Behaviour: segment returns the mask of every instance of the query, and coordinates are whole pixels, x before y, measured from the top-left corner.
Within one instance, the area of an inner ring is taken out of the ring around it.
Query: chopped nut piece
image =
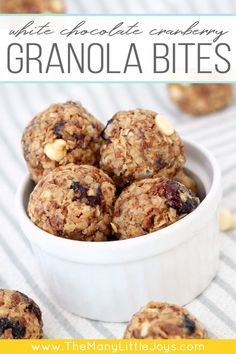
[[[117,232],[117,228],[115,224],[113,223],[111,223],[111,226],[114,232],[116,233]]]

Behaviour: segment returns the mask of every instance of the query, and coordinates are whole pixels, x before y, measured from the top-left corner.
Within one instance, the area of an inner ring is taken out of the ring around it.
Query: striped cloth
[[[236,106],[235,102],[224,111],[201,118],[191,118],[180,113],[174,105],[170,102],[165,85],[157,84],[82,84],[40,84],[5,84],[0,86],[0,115],[1,119],[0,140],[0,229],[0,287],[16,289],[26,293],[38,302],[43,311],[46,338],[121,338],[126,324],[110,324],[83,319],[73,315],[60,308],[52,301],[48,292],[48,288],[42,277],[27,240],[20,230],[16,220],[14,201],[14,197],[17,185],[26,172],[26,167],[22,157],[20,142],[22,131],[27,123],[37,112],[42,110],[52,103],[72,99],[79,100],[96,116],[105,122],[110,117],[118,110],[140,107],[152,109],[162,113],[170,117],[182,136],[191,139],[207,147],[216,157],[220,164],[223,175],[224,199],[222,205],[236,213],[236,157]],[[206,291],[186,307],[205,325],[212,337],[223,338],[236,338],[236,232],[232,232],[226,235],[222,235],[222,247],[220,267],[218,274]],[[174,0],[79,0],[70,0],[68,6],[69,12],[101,12],[128,12],[138,13],[159,12],[198,12],[219,12],[233,12],[236,8],[231,0],[210,0],[202,2],[199,9],[199,0],[181,0],[181,6]]]
[[[236,12],[236,4],[234,0],[206,0],[202,1],[196,0],[64,0],[67,5],[67,11],[73,13],[231,13]]]

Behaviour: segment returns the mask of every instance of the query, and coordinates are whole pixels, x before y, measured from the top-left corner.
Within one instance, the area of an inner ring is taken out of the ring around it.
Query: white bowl
[[[187,157],[187,169],[197,175],[198,186],[202,195],[206,195],[199,206],[193,212],[177,222],[159,231],[140,237],[128,240],[104,242],[86,242],[70,240],[54,236],[43,231],[33,224],[29,218],[26,211],[29,195],[34,185],[27,176],[22,182],[17,193],[17,206],[20,225],[31,244],[53,298],[61,306],[71,312],[86,318],[104,321],[121,322],[129,320],[131,315],[150,300],[162,301],[184,305],[191,301],[205,289],[216,274],[219,257],[219,236],[217,218],[217,212],[221,198],[221,174],[215,158],[206,150],[191,142],[185,140],[185,149]]]

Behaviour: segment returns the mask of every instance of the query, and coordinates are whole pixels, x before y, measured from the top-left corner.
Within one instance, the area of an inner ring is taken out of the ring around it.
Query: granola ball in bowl
[[[155,178],[145,179],[133,183],[122,192],[115,204],[112,223],[111,222],[114,236],[118,239],[125,239],[142,236],[156,231],[168,226],[176,222],[190,213],[199,205],[199,198],[195,196],[192,192],[179,182],[162,177],[157,177]]]
[[[182,306],[191,301],[205,289],[216,274],[219,257],[219,237],[217,215],[221,197],[221,177],[219,167],[213,156],[204,148],[192,142],[184,141],[184,146],[186,154],[186,170],[189,176],[196,181],[200,203],[193,211],[171,224],[157,231],[153,230],[142,236],[112,241],[96,242],[87,242],[55,236],[41,229],[30,220],[27,211],[30,195],[34,187],[33,183],[28,176],[24,179],[19,187],[16,198],[20,226],[31,244],[36,257],[41,267],[45,280],[49,287],[51,295],[59,305],[71,312],[80,316],[96,320],[116,322],[128,321],[138,308],[153,299],[163,302],[173,303]]]
[[[28,206],[28,212],[29,216],[34,223],[43,230],[59,237],[83,241],[106,241],[110,233],[110,224],[112,216],[112,212],[115,196],[115,187],[112,181],[104,172],[93,166],[68,164],[69,165],[59,167],[40,180],[30,195]]]
[[[101,154],[100,167],[110,175],[118,186],[127,185],[136,180],[158,176],[163,176],[171,178],[182,168],[185,162],[185,155],[182,141],[169,120],[164,116],[153,111],[140,109],[117,112],[114,116],[107,124],[101,135],[103,140],[101,148]]]
[[[57,167],[73,163],[79,165],[83,164],[98,165],[100,157],[100,146],[102,141],[100,137],[103,127],[101,123],[82,106],[80,102],[68,101],[69,102],[58,104],[53,104],[44,111],[38,114],[28,125],[23,133],[22,142],[23,153],[32,179],[37,183],[45,175]]]

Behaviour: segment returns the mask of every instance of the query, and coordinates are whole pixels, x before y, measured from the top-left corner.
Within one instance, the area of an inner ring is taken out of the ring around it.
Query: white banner
[[[0,15],[0,82],[41,81],[114,82],[165,82],[236,82],[236,43],[234,35],[236,31],[236,16],[202,16],[144,15],[122,16],[118,15],[108,16],[104,15],[90,16],[79,15],[55,16],[51,15],[38,16]]]

